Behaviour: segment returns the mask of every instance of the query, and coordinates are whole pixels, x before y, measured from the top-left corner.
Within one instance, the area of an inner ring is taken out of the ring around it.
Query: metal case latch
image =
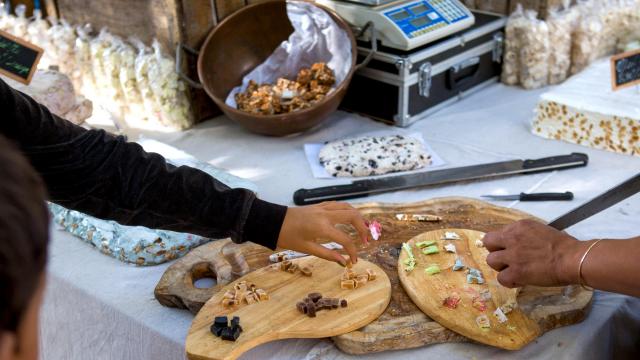
[[[493,39],[494,43],[494,47],[492,51],[492,60],[495,62],[501,63],[503,54],[504,42],[504,34],[501,32],[497,32],[499,33],[494,34]]]
[[[418,85],[419,95],[426,98],[430,97],[430,90],[432,83],[432,78],[431,74],[432,70],[432,65],[430,62],[426,62],[420,66],[418,74]]]

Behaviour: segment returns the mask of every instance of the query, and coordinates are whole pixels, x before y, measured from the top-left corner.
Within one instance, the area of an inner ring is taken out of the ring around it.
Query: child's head
[[[45,203],[45,190],[39,177],[24,157],[0,135],[0,360],[15,359],[37,359],[38,310],[41,302],[44,285],[44,269],[47,257],[48,229],[48,214]]]

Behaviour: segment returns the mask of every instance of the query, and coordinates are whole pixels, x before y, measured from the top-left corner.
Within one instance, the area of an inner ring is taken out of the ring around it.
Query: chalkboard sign
[[[24,84],[29,84],[44,50],[37,46],[16,37],[4,31],[0,31],[0,73]]]
[[[612,87],[614,91],[629,86],[640,84],[640,50],[635,50],[612,56],[611,61]]]

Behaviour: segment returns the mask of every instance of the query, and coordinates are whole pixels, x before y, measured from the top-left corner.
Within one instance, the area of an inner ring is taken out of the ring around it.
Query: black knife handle
[[[525,160],[523,164],[523,169],[536,169],[523,173],[529,174],[538,172],[549,171],[551,167],[556,167],[564,169],[586,166],[588,163],[588,155],[583,153],[573,153],[569,155],[548,157],[534,160]]]
[[[562,193],[534,193],[530,194],[522,193],[520,195],[520,201],[564,201],[573,200],[574,196],[572,192],[566,192]]]
[[[327,201],[338,200],[342,200],[354,198],[365,197],[369,195],[368,191],[368,187],[365,183],[355,182],[350,184],[330,186],[311,189],[300,189],[296,191],[293,196],[294,203],[297,205],[308,205]]]

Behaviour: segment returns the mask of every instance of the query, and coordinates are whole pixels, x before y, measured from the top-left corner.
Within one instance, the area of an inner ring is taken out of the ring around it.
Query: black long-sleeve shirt
[[[138,144],[126,142],[124,138],[111,135],[101,130],[87,130],[52,114],[44,107],[26,95],[13,89],[0,79],[0,133],[16,143],[45,181],[52,202],[104,219],[114,220],[124,225],[134,225],[196,234],[214,239],[230,237],[236,242],[251,241],[271,248],[275,248],[287,208],[257,199],[251,191],[244,189],[231,189],[202,171],[185,166],[177,167],[168,164],[160,155],[146,152]]]

